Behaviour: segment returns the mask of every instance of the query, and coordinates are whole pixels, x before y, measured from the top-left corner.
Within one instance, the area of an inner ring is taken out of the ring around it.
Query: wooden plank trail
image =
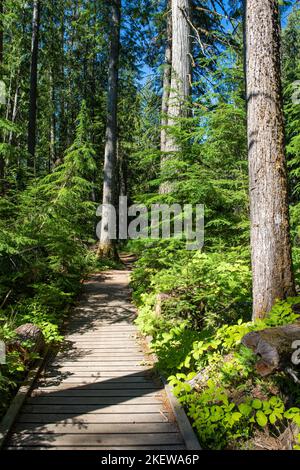
[[[185,449],[184,441],[176,422],[162,384],[153,372],[152,363],[137,340],[137,330],[133,323],[136,313],[130,299],[130,291],[128,286],[129,272],[116,270],[91,277],[85,284],[84,294],[81,301],[75,309],[67,328],[66,340],[62,349],[53,360],[49,362],[23,407],[19,415],[6,445],[7,450],[41,450],[45,449],[114,450],[144,449],[169,450]]]

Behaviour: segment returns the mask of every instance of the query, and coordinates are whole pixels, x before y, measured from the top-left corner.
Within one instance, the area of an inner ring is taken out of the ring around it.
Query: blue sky
[[[142,74],[143,76],[140,82],[143,86],[147,81],[153,74],[153,70],[146,64],[145,63],[142,67]],[[285,27],[289,15],[292,10],[293,6],[300,3],[299,0],[293,0],[293,5],[289,7],[285,7],[281,17],[282,21],[282,26]],[[225,0],[225,5],[229,6],[229,0]]]

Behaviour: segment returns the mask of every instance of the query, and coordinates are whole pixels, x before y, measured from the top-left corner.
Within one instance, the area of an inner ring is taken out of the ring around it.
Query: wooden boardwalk
[[[162,384],[153,372],[152,363],[137,340],[137,331],[132,322],[135,317],[135,310],[130,300],[130,291],[128,287],[129,271],[111,271],[104,274],[95,275],[85,283],[85,291],[81,301],[74,311],[67,328],[66,340],[62,349],[53,360],[49,362],[23,407],[18,417],[6,446],[7,450],[45,449],[62,450],[68,449],[93,450],[118,450],[141,449],[170,450],[185,449],[184,441],[180,433]]]

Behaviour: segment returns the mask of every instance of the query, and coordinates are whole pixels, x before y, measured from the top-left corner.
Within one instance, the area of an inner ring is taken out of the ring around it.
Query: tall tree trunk
[[[66,55],[65,48],[65,12],[63,8],[60,20],[60,54],[63,59],[60,63],[59,68],[59,76],[60,80],[59,93],[59,105],[60,109],[59,116],[58,120],[59,120],[58,130],[59,134],[58,139],[59,142],[58,147],[58,159],[57,163],[61,163],[63,160],[64,151],[66,150],[66,132],[67,128],[66,124],[65,107],[65,91],[64,87],[65,79],[65,59]]]
[[[4,41],[3,43],[4,31],[4,24],[3,20],[4,6],[4,0],[0,0],[0,77],[4,76],[3,75],[3,70],[2,72],[3,64],[3,49]],[[3,195],[4,191],[4,183],[5,163],[3,154],[0,154],[0,195]],[[4,139],[4,135],[2,135],[3,140]],[[1,102],[0,105],[1,107]]]
[[[28,151],[29,155],[28,160],[28,167],[35,172],[35,168],[36,164],[35,159],[36,135],[36,126],[37,104],[37,89],[38,55],[39,38],[40,20],[40,0],[34,0],[33,5],[32,30],[31,59],[30,82],[29,116],[28,133]]]
[[[119,55],[120,33],[121,9],[121,0],[111,0],[111,33],[108,78],[108,97],[107,114],[106,137],[104,161],[103,204],[101,231],[98,253],[99,256],[111,257],[115,257],[115,245],[114,240],[110,240],[109,229],[111,222],[111,212],[104,206],[109,204],[114,205],[116,200],[116,192],[115,188],[116,184],[117,148],[117,140],[118,136],[117,127],[117,109],[118,87],[118,75]]]
[[[121,196],[125,196],[128,194],[127,185],[127,165],[126,158],[123,151],[118,142],[117,145],[117,150],[118,172],[118,176],[119,180],[118,189],[118,194]]]
[[[49,97],[51,105],[51,108],[50,113],[51,111],[50,120],[50,153],[49,170],[51,171],[54,166],[55,166],[56,160],[56,128],[55,105],[55,92],[53,72],[53,67],[51,67],[50,74],[50,84]]]
[[[162,96],[161,117],[161,134],[160,139],[161,161],[161,166],[163,170],[163,168],[166,156],[163,154],[166,150],[167,131],[166,127],[168,123],[168,115],[169,99],[171,83],[172,52],[172,9],[171,0],[168,0],[167,5],[167,20],[166,37],[165,60],[163,74],[163,92]],[[159,191],[161,194],[166,193],[168,188],[163,182],[160,186]]]
[[[171,78],[171,83],[168,101],[168,126],[175,126],[178,122],[178,118],[185,117],[187,108],[186,104],[191,92],[191,41],[190,26],[188,20],[190,16],[190,0],[171,0],[172,12],[172,44],[171,53],[172,57]],[[180,149],[175,139],[167,132],[165,136],[164,147],[166,154],[162,167],[162,172],[164,172],[164,166],[170,173],[170,164],[175,155]],[[167,181],[161,185],[160,192],[165,193],[170,191],[171,186]]]
[[[11,118],[11,122],[14,123],[15,123],[17,115],[18,107],[19,88],[19,84],[17,84],[16,87],[13,104],[13,106]],[[12,143],[13,135],[13,131],[11,130],[10,129],[8,141],[9,145],[13,144]]]
[[[3,58],[3,47],[4,41],[3,43],[4,30],[4,23],[3,19],[4,9],[4,0],[0,0],[0,69],[2,68]]]
[[[270,311],[276,299],[282,299],[295,293],[292,267],[289,223],[283,113],[281,86],[280,53],[280,34],[278,4],[278,0],[247,0],[246,9],[246,63],[248,122],[248,142],[250,193],[252,265],[253,281],[253,319],[262,318]]]
[[[14,76],[14,72],[12,69],[10,76],[9,86],[7,91],[6,92],[6,106],[5,119],[8,120],[10,116],[11,108],[11,100],[12,88],[12,84]],[[6,142],[6,138],[7,132],[5,132],[4,135],[4,142]]]

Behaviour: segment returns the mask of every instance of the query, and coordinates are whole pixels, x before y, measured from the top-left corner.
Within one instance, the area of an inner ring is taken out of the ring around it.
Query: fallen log
[[[256,371],[262,376],[267,376],[277,370],[284,370],[300,364],[300,323],[293,324],[279,327],[265,329],[260,331],[253,331],[244,336],[242,340],[242,344],[253,351],[259,358],[258,362],[256,364]]]

